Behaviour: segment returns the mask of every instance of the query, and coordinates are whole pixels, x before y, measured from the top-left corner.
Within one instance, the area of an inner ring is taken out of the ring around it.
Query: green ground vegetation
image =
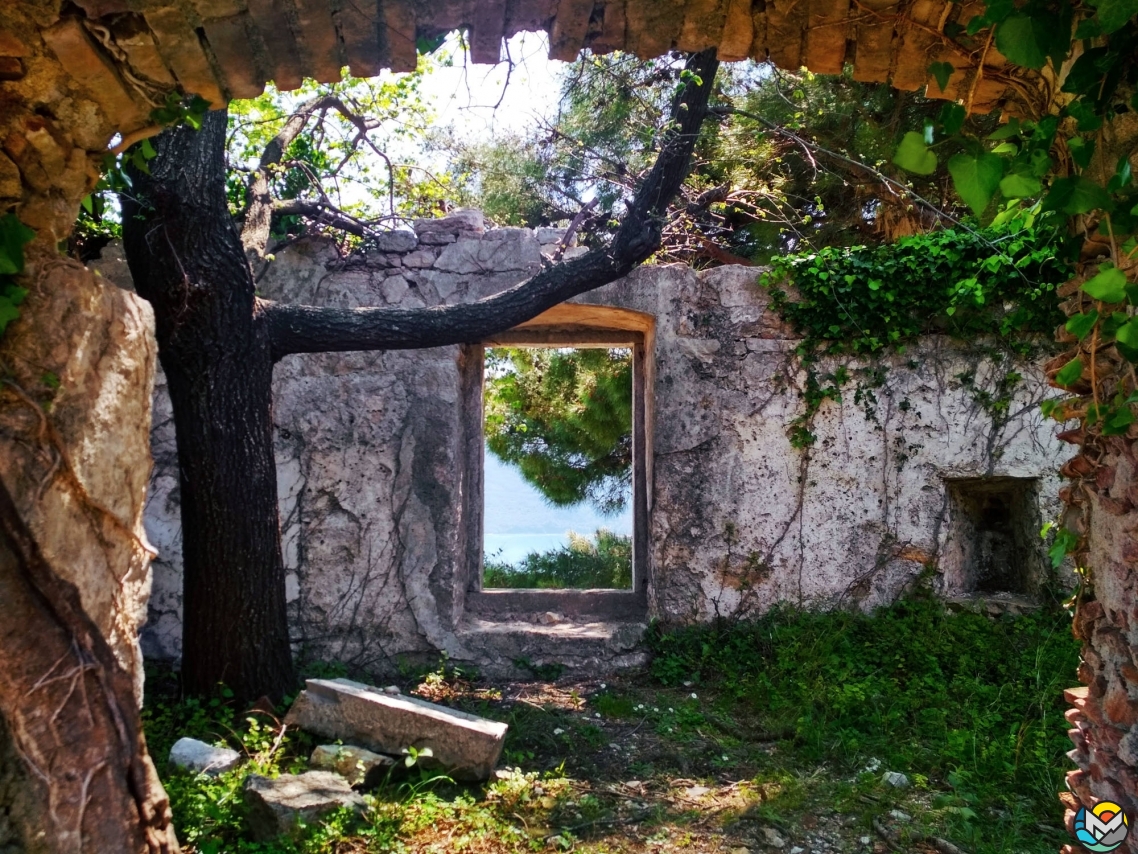
[[[599,529],[593,538],[570,532],[568,545],[541,553],[530,553],[521,562],[513,564],[488,556],[484,561],[483,586],[487,588],[543,588],[547,589],[568,588],[580,589],[603,588],[625,589],[631,587],[632,537],[615,534],[605,529]]]
[[[1051,853],[1065,842],[1056,795],[1068,766],[1061,689],[1073,683],[1077,649],[1066,613],[1049,609],[1018,617],[946,612],[938,602],[915,599],[881,609],[872,616],[849,612],[809,613],[782,607],[757,620],[650,632],[651,666],[610,680],[491,684],[444,667],[404,680],[418,695],[511,724],[498,777],[482,786],[457,786],[410,769],[367,795],[368,809],[361,818],[342,813],[303,831],[296,839],[257,844],[248,839],[240,793],[245,774],[301,770],[314,743],[303,733],[283,732],[270,714],[240,712],[225,700],[175,702],[176,684],[152,677],[144,714],[150,746],[160,764],[175,738],[185,734],[242,749],[249,763],[217,779],[163,772],[185,851],[248,854],[314,854],[318,852],[644,852],[760,850],[774,834],[809,851],[819,838],[834,852],[886,851],[879,828],[907,850],[930,850],[920,839],[945,838],[971,854]],[[885,770],[904,772],[913,784],[907,789],[890,788],[880,778]]]

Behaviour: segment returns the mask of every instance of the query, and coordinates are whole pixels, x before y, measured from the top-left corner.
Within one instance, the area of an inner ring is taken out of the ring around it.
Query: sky
[[[508,41],[503,51],[503,61],[494,66],[472,64],[459,45],[457,34],[452,34],[439,52],[440,56],[451,56],[453,64],[426,75],[420,90],[438,113],[440,125],[453,124],[464,138],[489,140],[494,133],[522,132],[555,113],[560,89],[558,74],[568,63],[548,59],[548,43],[546,34],[520,33]],[[505,60],[507,52],[514,66]]]

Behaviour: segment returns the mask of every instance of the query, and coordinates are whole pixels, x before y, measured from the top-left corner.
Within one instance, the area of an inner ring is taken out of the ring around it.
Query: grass
[[[488,685],[442,670],[407,683],[418,694],[511,724],[498,778],[480,787],[424,781],[412,773],[370,792],[365,816],[340,815],[291,839],[259,845],[248,840],[239,788],[250,768],[267,773],[302,769],[314,742],[302,733],[280,733],[272,716],[238,713],[224,696],[208,702],[150,702],[144,713],[152,751],[161,758],[177,736],[192,735],[245,750],[251,764],[214,780],[165,772],[180,836],[188,852],[255,854],[314,854],[318,852],[507,852],[569,850],[594,854],[623,852],[764,850],[772,834],[807,851],[885,852],[879,826],[906,850],[932,852],[924,837],[946,838],[972,854],[1051,853],[1064,842],[1057,797],[1068,762],[1061,689],[1073,683],[1077,652],[1066,614],[1043,611],[1018,618],[946,613],[936,602],[908,601],[868,616],[839,612],[816,614],[781,609],[753,622],[651,631],[652,662],[647,670],[603,681]],[[903,771],[914,785],[902,791],[881,782],[884,770]],[[151,683],[147,693],[160,698],[162,686]]]

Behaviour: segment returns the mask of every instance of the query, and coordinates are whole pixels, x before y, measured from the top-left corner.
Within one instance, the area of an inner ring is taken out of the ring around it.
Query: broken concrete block
[[[330,739],[361,745],[380,753],[399,755],[409,748],[430,748],[432,756],[421,761],[426,765],[442,769],[455,779],[471,781],[487,779],[492,773],[502,750],[507,725],[443,707],[414,697],[388,695],[379,689],[345,679],[310,679],[288,713],[285,723]]]
[[[345,779],[328,771],[310,771],[300,775],[283,774],[275,779],[251,774],[244,783],[244,797],[248,808],[248,823],[254,839],[265,842],[282,834],[291,834],[297,830],[299,822],[310,824],[342,806],[362,810],[365,805],[364,799],[353,791]]]
[[[183,737],[176,742],[171,749],[169,759],[171,765],[190,771],[216,776],[233,768],[241,761],[241,754],[232,749],[215,747],[199,740]]]
[[[353,786],[361,784],[370,787],[378,784],[386,770],[398,764],[400,760],[394,757],[375,753],[366,749],[349,745],[323,745],[315,748],[310,758],[310,764],[313,768],[334,771],[342,776]]]

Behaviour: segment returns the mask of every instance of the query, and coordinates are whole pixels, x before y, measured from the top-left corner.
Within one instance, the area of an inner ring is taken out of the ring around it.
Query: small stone
[[[786,845],[785,841],[778,832],[773,828],[765,827],[761,829],[764,839],[764,843],[768,846],[773,848],[780,849]]]
[[[361,811],[365,805],[364,799],[354,792],[342,777],[327,771],[310,771],[300,775],[284,774],[274,780],[258,775],[251,775],[245,780],[244,793],[245,801],[249,808],[248,823],[253,836],[257,841],[268,841],[282,834],[289,834],[295,831],[300,820],[309,825],[330,812],[342,807],[350,807]]]
[[[790,849],[789,854],[802,854],[806,850],[800,846],[795,846]]]
[[[543,612],[538,618],[538,622],[544,625],[554,625],[561,622],[561,616],[554,612]]]
[[[903,811],[896,809],[890,811],[891,817],[900,822],[907,822],[911,821],[911,816]]]
[[[398,695],[402,692],[399,687],[394,685],[390,685],[383,688],[383,692],[389,695]]]
[[[731,854],[751,854],[750,849],[746,847],[740,846],[731,849]]]
[[[698,798],[710,793],[710,788],[702,785],[695,785],[684,790],[686,795],[693,798]]]
[[[886,771],[882,778],[883,782],[888,785],[895,788],[904,789],[910,786],[909,778],[904,773],[892,771]]]
[[[241,756],[237,751],[227,748],[219,748],[195,739],[185,737],[178,740],[171,749],[169,759],[170,764],[189,771],[215,776],[230,770],[240,762]]]
[[[867,836],[861,836],[859,842],[863,845],[868,845],[872,842],[871,837]]]
[[[427,249],[421,249],[403,256],[402,262],[404,267],[415,269],[423,269],[431,267],[435,261],[437,256],[434,251]]]
[[[590,251],[588,247],[580,246],[573,246],[566,249],[562,256],[562,261],[571,260],[586,255]]]
[[[363,784],[369,787],[378,783],[386,770],[398,764],[399,760],[393,757],[350,745],[322,745],[315,749],[310,758],[310,765],[317,769],[334,771],[342,776],[353,786]]]
[[[403,229],[380,232],[373,237],[373,243],[380,252],[402,253],[414,250],[418,244],[418,238],[414,232]]]

